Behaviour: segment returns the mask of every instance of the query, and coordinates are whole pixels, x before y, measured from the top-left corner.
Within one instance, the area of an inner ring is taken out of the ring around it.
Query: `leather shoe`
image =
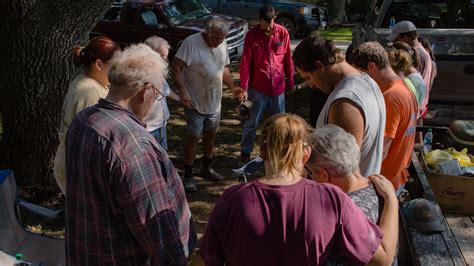
[[[195,192],[197,191],[197,187],[195,182],[193,178],[185,178],[183,179],[183,183],[185,191],[185,192],[190,193]]]
[[[216,182],[222,180],[224,177],[219,174],[215,171],[209,166],[207,167],[202,167],[201,170],[201,177],[202,177],[211,181],[212,181]]]

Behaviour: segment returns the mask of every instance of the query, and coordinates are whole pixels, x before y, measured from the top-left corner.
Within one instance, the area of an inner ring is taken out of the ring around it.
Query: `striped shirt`
[[[181,181],[167,154],[133,114],[122,107],[101,98],[99,103],[78,113],[70,125],[66,139],[66,167],[68,179],[66,205],[66,256],[68,265],[186,265],[186,258],[193,250],[197,242],[197,237]]]

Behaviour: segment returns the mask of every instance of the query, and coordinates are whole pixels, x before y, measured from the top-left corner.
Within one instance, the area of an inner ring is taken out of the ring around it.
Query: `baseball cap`
[[[415,25],[412,22],[404,20],[399,22],[394,25],[391,31],[391,33],[387,38],[388,41],[393,41],[397,38],[399,34],[408,32],[415,31],[417,30]]]
[[[445,231],[445,226],[441,223],[439,218],[440,214],[434,204],[430,201],[422,198],[418,198],[405,203],[402,207],[402,212],[409,226],[419,231],[424,233],[437,232],[441,232]]]

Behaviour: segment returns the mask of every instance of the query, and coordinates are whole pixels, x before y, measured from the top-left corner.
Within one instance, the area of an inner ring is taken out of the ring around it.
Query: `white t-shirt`
[[[184,84],[190,95],[192,101],[192,105],[200,114],[213,114],[220,110],[221,106],[223,74],[224,67],[230,63],[227,45],[225,41],[215,48],[210,48],[205,41],[201,33],[197,33],[187,37],[182,43],[175,56],[183,61],[185,64],[182,69]]]
[[[169,85],[166,80],[163,82],[163,86],[160,91],[165,97],[159,101],[155,101],[154,105],[147,115],[144,117],[143,122],[147,125],[146,129],[150,132],[160,128],[165,127],[170,116],[170,113],[167,105],[167,101],[166,96],[170,95],[170,90]]]
[[[338,83],[330,94],[319,116],[316,125],[316,129],[328,124],[328,119],[329,113],[332,103],[340,99],[347,99],[356,104],[362,110],[365,121],[365,127],[362,141],[360,149],[361,152],[360,169],[362,176],[369,176],[375,174],[380,174],[383,154],[383,143],[386,119],[386,115],[385,102],[382,94],[377,84],[366,74],[354,75],[346,77]]]

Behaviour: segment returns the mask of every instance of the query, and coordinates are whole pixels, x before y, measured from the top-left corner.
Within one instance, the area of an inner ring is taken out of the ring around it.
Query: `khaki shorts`
[[[202,134],[203,130],[209,132],[213,133],[217,131],[219,125],[221,112],[219,109],[217,112],[210,114],[202,114],[194,109],[184,108],[185,114],[185,118],[187,125],[187,130],[188,134],[198,137]]]

